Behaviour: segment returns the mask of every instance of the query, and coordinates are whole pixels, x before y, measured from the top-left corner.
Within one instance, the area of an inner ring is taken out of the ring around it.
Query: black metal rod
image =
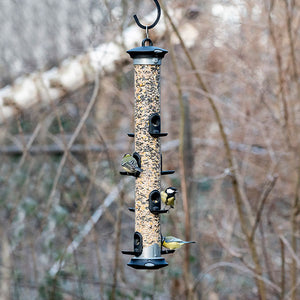
[[[141,24],[137,16],[138,15],[134,15],[133,17],[138,26],[143,29],[150,29],[154,28],[159,21],[160,20],[161,12],[161,8],[159,2],[156,0],[153,1],[155,2],[157,9],[157,17],[153,24],[149,25],[150,26],[146,26],[142,24]]]
[[[30,147],[30,148],[26,151],[32,155],[40,155],[44,154],[51,155],[59,155],[63,154],[65,150],[63,146],[61,146],[54,144],[50,144],[52,145],[35,145]],[[103,146],[97,145],[87,145],[89,146],[81,145],[73,145],[68,151],[72,153],[96,152],[101,152],[105,150]],[[0,147],[0,155],[5,155],[9,156],[18,155],[22,155],[25,151],[25,149],[18,146],[12,145],[8,146],[6,146]]]

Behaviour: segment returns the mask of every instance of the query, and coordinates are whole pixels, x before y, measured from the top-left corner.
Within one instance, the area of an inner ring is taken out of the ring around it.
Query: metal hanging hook
[[[145,29],[148,31],[148,29],[153,29],[151,28],[155,27],[159,20],[161,15],[161,8],[159,3],[158,0],[154,0],[155,3],[157,8],[157,17],[155,21],[152,25],[146,26],[142,25],[139,20],[137,16],[138,15],[134,15],[133,17],[135,21],[140,28]]]

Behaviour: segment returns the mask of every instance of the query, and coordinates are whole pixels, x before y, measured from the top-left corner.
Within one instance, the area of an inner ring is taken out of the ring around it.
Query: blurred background
[[[162,103],[162,131],[170,134],[161,140],[164,170],[175,169],[176,173],[162,178],[162,188],[174,185],[179,191],[175,208],[161,218],[162,233],[198,242],[165,257],[170,266],[156,271],[139,271],[127,267],[130,257],[121,254],[121,250],[132,250],[135,215],[126,208],[134,206],[134,179],[120,176],[122,154],[134,151],[133,139],[126,134],[133,131],[134,80],[133,65],[125,50],[139,46],[146,33],[135,25],[132,15],[137,13],[144,25],[155,21],[156,11],[153,1],[60,0],[24,1],[2,0],[0,4],[0,222],[0,299],[225,299],[299,299],[300,287],[299,225],[300,219],[300,138],[300,50],[300,0],[256,0],[160,1],[164,12],[158,26],[149,33],[156,46],[169,50],[162,63],[161,83]]]

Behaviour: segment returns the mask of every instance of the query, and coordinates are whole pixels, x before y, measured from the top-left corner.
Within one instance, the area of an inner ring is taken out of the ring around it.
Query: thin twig
[[[278,80],[280,89],[279,91],[284,113],[284,126],[283,126],[287,131],[288,134],[286,138],[290,145],[289,132],[289,118],[288,105],[286,97],[285,88],[285,81],[282,64],[282,58],[279,47],[275,32],[274,26],[271,15],[274,7],[274,0],[272,0],[271,3],[272,4],[269,10],[267,11],[268,15],[268,26],[271,39],[273,46],[275,50],[275,55],[278,72],[277,71],[278,76]]]
[[[22,168],[20,167],[24,164],[28,151],[32,145],[33,143],[40,131],[42,126],[41,127],[41,122],[39,122],[30,138],[28,142],[25,146],[23,152],[22,158],[19,163],[18,166],[18,168]]]
[[[287,292],[284,299],[289,300],[291,299],[291,295],[295,293],[296,289],[298,289],[300,285],[300,278],[295,285]]]
[[[96,74],[95,79],[95,85],[94,89],[93,94],[90,101],[73,134],[70,140],[67,145],[66,151],[65,151],[63,156],[57,169],[57,171],[52,187],[47,203],[47,207],[48,209],[51,207],[59,179],[61,175],[64,166],[67,160],[68,155],[71,148],[79,134],[89,115],[97,99],[98,94],[99,90],[99,76],[100,75]]]
[[[217,228],[216,222],[213,216],[211,215],[209,215],[208,218],[212,223],[213,225],[214,235],[217,239],[217,240],[224,249],[228,251],[229,254],[233,257],[242,258],[242,254],[237,251],[237,250],[230,248],[230,246],[226,244],[226,243],[220,235]]]
[[[266,268],[267,273],[270,280],[275,282],[274,278],[274,274],[273,269],[274,271],[274,266],[272,263],[272,258],[270,254],[269,248],[266,245],[267,240],[265,236],[265,230],[262,222],[260,222],[259,225],[259,227],[261,238],[260,240],[262,245],[262,251],[265,262]]]
[[[235,263],[227,262],[219,262],[209,266],[204,272],[199,274],[196,279],[194,283],[194,286],[198,286],[196,285],[203,279],[205,275],[211,272],[216,269],[221,268],[228,268],[228,267],[241,272],[245,274],[246,275],[250,275],[262,281],[271,288],[276,291],[280,293],[281,291],[280,287],[266,278],[256,273],[245,267],[243,267]]]
[[[300,267],[300,259],[294,251],[292,246],[285,237],[281,234],[279,234],[280,241],[281,239],[282,241],[286,247],[288,251],[292,257],[293,261],[293,264],[295,264],[296,269]]]
[[[119,193],[118,202],[118,206],[117,217],[115,227],[115,236],[114,240],[115,248],[114,262],[113,273],[113,278],[112,282],[113,282],[112,288],[111,295],[110,299],[113,300],[116,298],[116,290],[118,283],[118,271],[119,267],[120,247],[121,235],[122,215],[124,203],[124,192],[120,190]]]
[[[253,228],[252,229],[250,236],[250,239],[253,240],[255,233],[256,230],[260,222],[261,217],[264,206],[269,195],[275,185],[276,182],[278,177],[279,176],[275,175],[271,177],[270,181],[267,182],[259,200],[258,210],[257,211]]]
[[[296,234],[299,229],[297,219],[298,213],[299,215],[300,201],[299,197],[300,189],[300,165],[298,165],[297,170],[297,180],[294,197],[291,210],[291,219],[290,217],[292,230],[291,235],[291,246],[293,253],[297,253],[298,248],[297,245],[297,239]],[[292,294],[291,298],[292,300],[296,300],[297,294],[297,280],[298,276],[295,258],[293,255],[293,260],[291,266],[291,282],[293,291]]]
[[[100,246],[98,240],[97,232],[96,231],[94,226],[93,231],[93,237],[95,245],[96,258],[97,264],[98,273],[99,279],[99,289],[100,295],[104,295],[103,275],[102,270],[102,262],[100,250]]]
[[[99,220],[105,211],[113,202],[119,195],[119,192],[127,181],[125,180],[118,184],[105,199],[102,204],[98,207],[86,224],[84,225],[82,229],[66,249],[64,256],[68,254],[72,254],[79,246],[85,237],[89,234],[91,230]],[[58,261],[53,264],[53,265],[50,269],[49,273],[53,278],[58,273],[60,269],[64,266],[65,262],[63,258],[63,257]]]
[[[279,239],[280,243],[281,255],[281,292],[280,299],[283,300],[285,295],[285,249],[284,244],[282,240],[283,239]]]

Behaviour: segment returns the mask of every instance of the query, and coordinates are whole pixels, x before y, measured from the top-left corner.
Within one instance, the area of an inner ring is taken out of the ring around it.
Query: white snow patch
[[[123,32],[122,40],[123,39],[125,47],[128,49],[131,49],[140,45],[137,44],[137,41],[141,41],[144,38],[143,31],[136,26],[132,26],[128,28]],[[117,40],[119,43],[122,42],[120,37]]]
[[[121,53],[121,49],[116,43],[110,42],[111,43],[101,45],[95,49],[96,50],[90,52],[90,56],[91,64],[95,69],[97,69],[102,72],[105,71],[113,71],[114,69],[114,63],[115,61],[120,59]]]
[[[183,37],[184,37],[184,42],[187,47],[189,47],[189,48],[194,46],[197,40],[198,34],[198,30],[192,25],[188,23],[184,24],[179,28],[180,35]],[[179,44],[180,43],[178,38],[176,34],[174,32],[171,37],[171,39],[172,43],[177,44]]]
[[[35,99],[37,98],[37,92],[38,94],[37,88],[35,82],[31,76],[27,78],[26,78],[19,84],[14,86],[13,90],[14,96],[14,102],[19,106],[25,106],[23,105],[29,106],[35,103]]]
[[[64,65],[60,71],[60,81],[63,86],[71,90],[75,88],[74,87],[78,88],[84,81],[84,75],[83,70],[81,65],[78,61],[74,60],[73,60],[68,63],[69,64]]]
[[[212,14],[213,16],[221,18],[224,22],[233,23],[240,22],[241,18],[241,15],[245,14],[245,9],[244,5],[240,2],[235,5],[231,5],[215,4],[212,7]]]

